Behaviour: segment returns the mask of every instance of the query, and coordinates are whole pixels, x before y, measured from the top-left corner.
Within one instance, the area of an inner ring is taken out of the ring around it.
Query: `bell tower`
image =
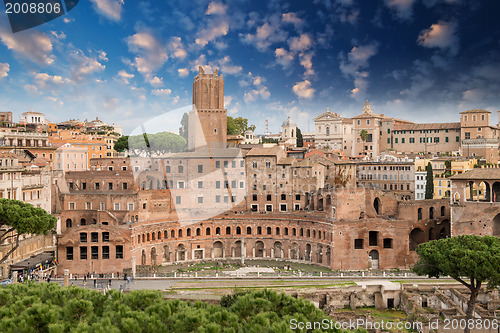
[[[224,85],[223,74],[219,75],[218,70],[211,74],[206,74],[203,67],[199,66],[199,74],[195,76],[193,84],[193,109],[189,114],[189,138],[188,143],[189,149],[194,149],[204,146],[225,148],[227,139],[227,111],[224,107]]]

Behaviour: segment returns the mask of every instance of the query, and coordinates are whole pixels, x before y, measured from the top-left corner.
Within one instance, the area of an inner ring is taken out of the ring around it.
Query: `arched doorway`
[[[290,249],[290,259],[300,260],[299,259],[299,248],[298,244],[294,242],[291,246]]]
[[[275,258],[281,258],[283,257],[282,252],[282,246],[281,242],[275,242],[273,247],[274,257]]]
[[[493,202],[500,202],[500,182],[495,182],[492,187],[493,189]]]
[[[321,263],[320,264],[323,262],[323,250],[322,245],[318,244],[317,247],[316,256],[317,254],[317,263]]]
[[[257,241],[255,244],[255,257],[264,257],[264,243],[261,241]]]
[[[222,258],[223,256],[223,246],[222,242],[218,241],[213,244],[213,257],[216,258]]]
[[[331,264],[331,247],[327,247],[326,254],[326,263],[329,267]]]
[[[308,261],[312,260],[311,259],[311,252],[312,248],[310,244],[306,244],[305,256],[305,260]]]
[[[241,257],[242,255],[242,249],[241,251],[242,246],[242,242],[240,241],[236,241],[234,245],[234,253],[233,257]]]
[[[379,269],[379,254],[377,250],[371,250],[369,254],[369,259],[371,263],[371,269]]]
[[[373,205],[377,215],[379,215],[381,212],[381,203],[379,198],[377,198],[379,197],[375,198],[374,203]]]
[[[428,236],[429,240],[434,240],[435,238],[434,234],[435,230],[434,232],[434,227],[431,227],[429,230],[429,234]]]
[[[409,250],[411,251],[415,251],[419,244],[425,242],[425,233],[420,228],[416,228],[411,231],[411,232],[409,236]]]
[[[176,251],[177,261],[182,261],[186,260],[186,250],[183,244],[179,244],[177,247]]]
[[[150,252],[151,260],[151,264],[152,266],[156,266],[157,265],[156,262],[157,255],[156,254],[156,248],[154,247],[150,249],[152,250]]]
[[[322,196],[320,196],[322,195],[318,196],[318,205],[317,210],[319,211],[323,211],[324,209],[324,200]]]
[[[170,253],[169,248],[166,244],[164,247],[163,245],[163,255],[164,261],[169,262],[170,260]]]
[[[493,222],[493,236],[500,237],[500,214],[498,214],[494,217]]]

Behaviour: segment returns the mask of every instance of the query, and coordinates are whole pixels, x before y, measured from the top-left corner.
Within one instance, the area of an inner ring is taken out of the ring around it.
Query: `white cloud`
[[[198,32],[197,37],[195,40],[196,44],[202,47],[206,46],[209,42],[213,41],[219,37],[227,35],[229,31],[229,23],[225,20],[213,20],[208,23],[207,27],[202,29]]]
[[[451,55],[456,55],[458,51],[458,45],[459,43],[458,38],[455,34],[456,32],[457,26],[456,22],[445,22],[441,21],[431,25],[431,27],[422,31],[419,36],[417,40],[418,44],[428,48],[432,48],[447,49]]]
[[[229,56],[225,56],[225,57],[219,60],[218,64],[222,73],[229,74],[235,74],[239,73],[242,69],[242,67],[237,65],[234,65],[231,60]]]
[[[1,79],[8,76],[8,72],[10,71],[10,65],[7,63],[0,63],[0,79]]]
[[[413,11],[413,6],[416,1],[417,0],[385,0],[385,2],[386,6],[395,11],[397,17],[404,20],[411,19],[411,18]]]
[[[150,85],[154,87],[158,87],[162,85],[163,83],[163,79],[159,77],[155,76],[146,76],[146,80]]]
[[[187,53],[183,46],[181,37],[172,37],[169,44],[168,48],[171,55],[174,58],[184,59],[187,55]]]
[[[126,84],[128,84],[130,83],[130,79],[134,78],[135,76],[134,74],[128,73],[124,70],[120,70],[117,75],[117,78],[122,82]]]
[[[233,97],[228,95],[226,96],[224,96],[224,105],[226,108],[230,106],[233,99]]]
[[[55,75],[53,76],[46,73],[37,73],[34,75],[35,85],[36,87],[42,89],[56,85],[61,85],[67,83],[68,83],[72,80],[65,78],[61,76]]]
[[[305,33],[303,34],[302,34],[298,37],[293,37],[289,39],[289,41],[290,51],[295,52],[302,52],[307,50],[311,48],[313,43],[310,35]]]
[[[283,48],[278,48],[275,50],[275,54],[277,63],[281,65],[284,69],[288,69],[294,59],[294,54],[290,52]]]
[[[243,86],[248,86],[253,85],[253,89],[252,89],[244,93],[244,99],[246,103],[252,102],[258,99],[258,98],[267,99],[270,97],[270,93],[265,83],[265,79],[260,76],[253,76],[250,71],[247,76],[247,81],[243,80],[240,83],[240,87],[243,82]]]
[[[99,52],[98,58],[99,56],[99,59],[104,61],[108,61],[107,54],[107,53],[103,51],[99,51],[98,54]]]
[[[111,20],[116,21],[121,21],[122,13],[124,2],[123,0],[89,0],[94,4],[94,8],[97,13]]]
[[[303,81],[297,82],[293,87],[292,89],[295,94],[300,98],[310,98],[314,97],[315,89],[311,87],[311,83],[308,79]]]
[[[178,71],[179,76],[181,77],[185,77],[189,75],[189,69],[187,68],[179,68]]]
[[[267,87],[265,86],[261,86],[261,87],[249,91],[244,94],[244,99],[246,103],[252,102],[256,100],[257,98],[268,99],[270,96],[270,92],[269,92]]]
[[[244,35],[240,34],[240,37],[244,43],[250,44],[255,46],[258,50],[262,51],[266,51],[268,47],[274,43],[282,42],[286,40],[288,36],[288,33],[280,27],[280,20],[276,17],[272,17],[267,21],[262,24],[262,25],[257,28],[255,34],[246,34]]]
[[[171,89],[154,89],[156,90],[152,90],[152,94],[153,94],[157,96],[169,96],[171,93],[172,92]]]
[[[305,54],[300,54],[300,63],[304,68],[305,70],[304,77],[310,77],[315,75],[315,73],[313,69],[312,68],[312,58],[313,54],[312,53],[309,53]]]
[[[214,15],[212,14],[222,15],[226,13],[227,7],[227,6],[221,3],[215,2],[211,2],[208,7],[207,11],[204,13],[207,15]]]
[[[168,59],[168,52],[165,44],[148,31],[141,31],[127,38],[127,43],[129,50],[137,55],[132,64],[137,70],[137,71],[146,76],[151,74],[163,66]]]
[[[344,55],[341,55],[340,60],[340,69],[344,76],[354,79],[354,87],[351,91],[352,97],[357,98],[362,98],[365,93],[368,86],[368,81],[369,73],[364,69],[368,68],[369,62],[368,64],[369,59],[378,53],[378,42],[373,42],[371,43],[359,46],[354,46],[348,54],[346,60]]]
[[[76,80],[82,80],[84,77],[104,70],[105,66],[99,62],[95,56],[86,56],[81,50],[77,50],[72,53],[73,63],[71,71],[72,78]]]
[[[7,26],[3,26],[0,30],[0,39],[7,48],[23,58],[27,59],[41,66],[51,65],[55,59],[55,55],[52,55],[53,46],[50,37],[46,34],[37,30],[29,30],[17,33],[14,35]]]
[[[303,24],[304,23],[302,19],[298,17],[298,15],[297,14],[293,12],[288,12],[290,13],[284,13],[282,14],[282,18],[283,22],[290,23],[294,25],[296,29],[300,28]]]

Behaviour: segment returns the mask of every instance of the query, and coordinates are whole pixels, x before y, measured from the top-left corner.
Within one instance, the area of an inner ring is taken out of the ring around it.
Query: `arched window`
[[[434,207],[430,207],[429,210],[429,219],[434,219]]]
[[[179,229],[178,232],[178,236],[179,238],[184,236],[183,235],[182,229]]]
[[[85,224],[86,226],[86,221],[83,217],[80,222],[80,225],[84,226]]]
[[[238,226],[236,229],[236,234],[240,235],[241,233],[241,227]]]
[[[284,235],[287,236],[288,236],[289,231],[287,227],[285,227],[284,230]]]
[[[246,232],[249,236],[252,232],[252,228],[251,227],[247,227],[246,231],[247,230]]]
[[[151,236],[152,237],[152,241],[154,241],[156,239],[155,232],[153,232]]]
[[[148,232],[146,236],[147,241],[150,241],[150,235]]]
[[[211,230],[208,226],[206,229],[206,235],[210,235],[211,234]]]
[[[157,234],[157,239],[160,240],[161,238],[161,233],[159,230]]]
[[[441,206],[441,216],[445,216],[445,206]]]
[[[168,232],[166,229],[164,232],[164,239],[167,239],[168,237]]]
[[[171,238],[175,238],[175,230],[171,230]]]
[[[201,236],[201,230],[202,229],[198,228],[196,230],[196,236]]]
[[[418,220],[421,220],[422,218],[422,208],[418,208]]]
[[[272,231],[271,227],[267,227],[267,234],[270,235],[271,235]]]
[[[230,227],[226,227],[226,234],[229,235],[231,234],[231,228]]]
[[[189,227],[186,231],[186,236],[189,237],[191,236],[191,230]]]
[[[72,221],[71,219],[67,219],[66,222],[66,228],[71,228],[72,226]]]
[[[276,227],[276,235],[280,235],[280,228],[278,227]]]
[[[218,226],[216,229],[216,235],[220,235],[220,229]]]
[[[257,227],[257,233],[258,235],[262,234],[262,229],[259,225],[259,227]]]
[[[137,237],[137,242],[140,243],[141,241],[141,237],[139,234]]]

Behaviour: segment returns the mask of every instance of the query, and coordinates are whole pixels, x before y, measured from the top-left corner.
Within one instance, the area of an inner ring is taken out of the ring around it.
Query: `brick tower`
[[[194,149],[205,146],[213,147],[226,147],[227,127],[227,111],[224,107],[224,84],[223,75],[219,75],[217,70],[212,74],[205,74],[204,70],[200,65],[199,70],[199,74],[195,76],[193,84],[193,109],[189,114],[189,138],[188,143],[189,149]]]

